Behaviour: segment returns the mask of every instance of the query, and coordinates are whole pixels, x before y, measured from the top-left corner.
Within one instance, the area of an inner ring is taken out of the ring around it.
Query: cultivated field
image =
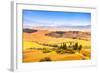
[[[31,29],[23,29],[23,61],[24,63],[31,62],[35,62],[52,61],[58,61],[75,60],[87,60],[91,59],[91,35],[90,31],[55,31],[43,30],[37,29],[39,30]]]

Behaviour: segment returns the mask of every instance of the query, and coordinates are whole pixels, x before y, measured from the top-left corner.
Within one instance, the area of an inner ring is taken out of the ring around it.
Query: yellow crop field
[[[23,62],[27,63],[28,62],[35,62],[50,61],[59,61],[74,60],[86,60],[91,59],[91,42],[90,38],[89,40],[78,39],[66,38],[56,38],[48,36],[45,36],[45,34],[49,32],[45,31],[47,32],[43,31],[38,31],[38,32],[30,34],[25,34],[24,32],[23,41]],[[78,49],[78,47],[80,47],[81,45],[81,49]],[[65,44],[65,49],[64,47]],[[76,44],[76,49],[75,47]]]

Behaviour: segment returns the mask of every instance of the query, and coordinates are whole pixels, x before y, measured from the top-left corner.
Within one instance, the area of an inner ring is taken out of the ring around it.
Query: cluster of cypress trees
[[[77,41],[76,43],[71,43],[68,45],[65,44],[67,43],[63,43],[57,48],[60,49],[56,51],[59,53],[63,52],[64,54],[64,51],[68,50],[69,51],[71,52],[69,53],[74,53],[73,50],[75,50],[79,52],[80,52],[81,48],[82,50],[82,45],[79,45]],[[65,51],[65,53],[66,53],[66,52]]]

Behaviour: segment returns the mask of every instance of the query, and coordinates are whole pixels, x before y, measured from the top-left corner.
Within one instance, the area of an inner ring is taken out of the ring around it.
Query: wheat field
[[[38,30],[37,32],[29,33],[24,32],[23,35],[23,61],[24,63],[31,62],[36,62],[51,61],[59,61],[74,60],[87,60],[91,59],[91,40],[89,35],[88,39],[86,36],[86,39],[72,38],[66,38],[58,37],[60,38],[49,36],[44,35],[47,34],[51,32],[52,31],[44,30]]]

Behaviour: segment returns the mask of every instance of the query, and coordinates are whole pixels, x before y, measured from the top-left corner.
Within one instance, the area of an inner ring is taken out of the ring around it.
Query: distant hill
[[[72,26],[68,25],[70,26],[66,25],[47,25],[49,26],[45,25],[38,25],[34,26],[28,26],[26,27],[30,29],[31,28],[91,28],[91,25],[80,26],[76,26],[74,25]]]
[[[86,32],[76,31],[64,31],[66,32],[62,31],[54,31],[56,32],[51,32],[47,34],[44,35],[49,36],[57,38],[68,38],[77,39],[81,39],[88,40],[86,39],[90,38],[91,34],[90,32]]]

